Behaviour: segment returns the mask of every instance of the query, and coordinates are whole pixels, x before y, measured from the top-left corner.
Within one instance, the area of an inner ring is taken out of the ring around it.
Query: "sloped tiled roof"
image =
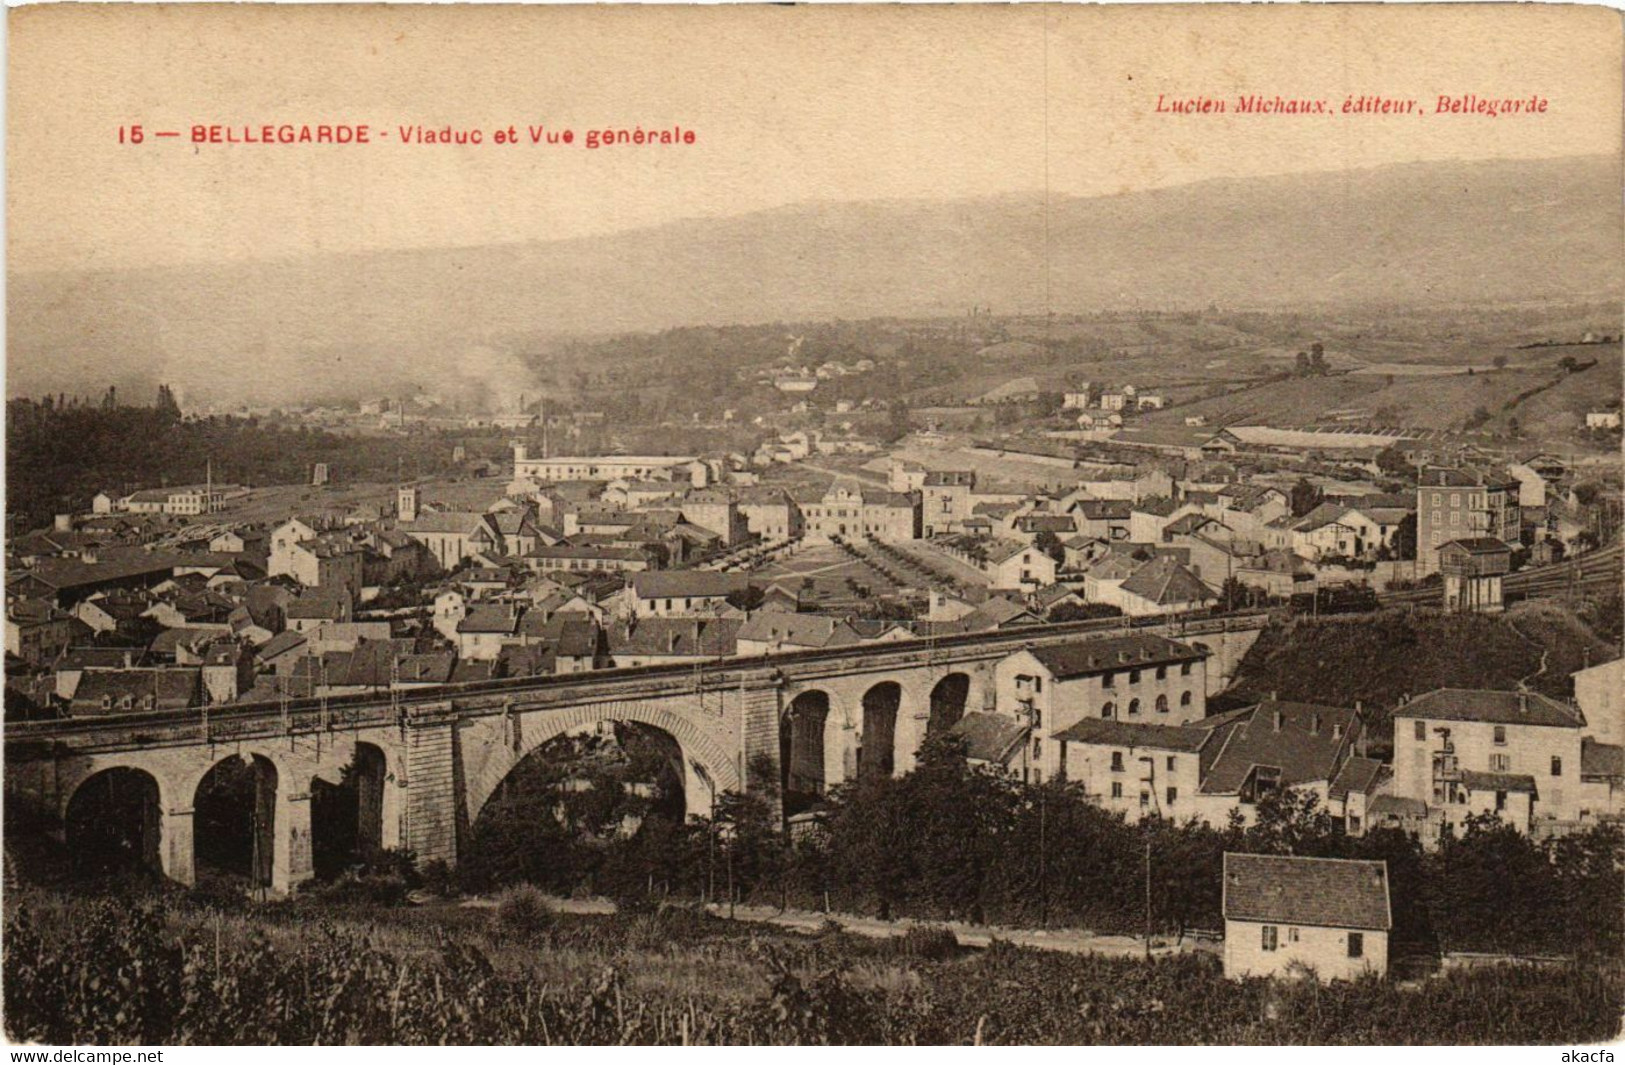
[[[1580,770],[1582,778],[1603,778],[1616,779],[1625,778],[1625,747],[1599,742],[1590,737],[1582,737]]]
[[[1364,757],[1350,757],[1344,763],[1331,783],[1327,794],[1334,799],[1343,799],[1352,793],[1365,794],[1369,795],[1385,771],[1385,767],[1382,762]]]
[[[1289,787],[1320,781],[1330,782],[1336,775],[1356,733],[1357,713],[1353,709],[1294,702],[1267,700],[1240,714],[1246,718],[1233,729],[1199,788],[1202,794],[1237,794],[1255,767],[1278,769],[1280,786]],[[1280,729],[1275,728],[1276,712],[1280,713]]]
[[[1243,920],[1289,925],[1344,928],[1386,931],[1392,926],[1386,862],[1289,856],[1225,853],[1223,869],[1223,916],[1228,920]]]
[[[1215,735],[1210,729],[1127,722],[1098,718],[1084,718],[1057,734],[1053,738],[1066,742],[1123,747],[1142,747],[1181,752],[1197,752]]]
[[[1004,764],[1028,734],[1028,726],[1013,716],[995,713],[970,712],[964,714],[950,731],[950,735],[963,738],[966,743],[967,758],[985,762]]]
[[[1025,607],[1002,596],[993,596],[957,620],[966,632],[978,632],[1024,622],[1033,623],[1041,621],[1039,617]]]
[[[1417,697],[1393,710],[1393,717],[1449,721],[1466,721],[1573,728],[1582,727],[1586,722],[1581,712],[1547,696],[1534,692],[1525,692],[1444,688]]]
[[[1461,780],[1470,790],[1484,792],[1500,791],[1525,793],[1535,798],[1538,794],[1534,778],[1530,775],[1503,773],[1469,770],[1463,769],[1461,773]]]
[[[1510,553],[1512,549],[1508,544],[1496,538],[1490,537],[1472,537],[1455,539],[1445,543],[1438,549],[1441,553],[1454,547],[1471,554],[1480,555]]]
[[[1130,635],[1091,637],[1067,643],[1034,647],[1029,650],[1058,680],[1100,673],[1199,660],[1205,657],[1204,653],[1190,646],[1151,633],[1135,633]]]
[[[776,610],[760,610],[751,615],[738,631],[738,639],[762,642],[777,642],[815,648],[842,646],[858,643],[858,637],[850,627],[837,619],[821,615],[794,613]]]
[[[1138,596],[1158,606],[1201,601],[1214,598],[1214,593],[1178,560],[1168,556],[1159,556],[1138,569],[1121,584],[1121,591]]]
[[[737,634],[742,623],[739,619],[723,618],[663,617],[638,619],[631,627],[614,627],[607,633],[609,650],[612,655],[637,656],[689,656],[720,657],[734,655],[737,645]]]
[[[457,629],[458,633],[514,633],[518,622],[517,611],[510,604],[489,603],[476,603],[458,624]]]
[[[139,712],[147,708],[144,700],[149,696],[155,696],[155,709],[164,710],[182,709],[199,703],[199,671],[194,668],[136,669],[87,670],[83,673],[71,703],[73,714],[112,712]],[[104,711],[103,704],[104,697],[111,702],[110,708]]]
[[[746,588],[749,580],[742,574],[729,574],[700,570],[644,571],[636,574],[632,579],[632,586],[637,596],[644,599],[670,598],[721,597]]]

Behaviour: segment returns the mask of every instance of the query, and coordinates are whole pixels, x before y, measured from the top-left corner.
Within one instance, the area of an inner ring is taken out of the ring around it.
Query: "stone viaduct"
[[[496,790],[525,756],[556,736],[603,722],[636,722],[666,732],[679,750],[687,811],[705,814],[721,792],[764,790],[775,796],[814,793],[863,773],[906,773],[929,729],[950,726],[965,711],[993,709],[993,665],[1019,648],[1123,632],[1123,621],[1111,619],[785,655],[488,682],[474,685],[276,704],[10,724],[4,732],[6,805],[30,816],[7,821],[66,843],[70,851],[92,794],[142,804],[142,859],[175,881],[193,883],[202,826],[195,824],[205,779],[228,763],[252,778],[256,879],[272,894],[285,893],[314,874],[313,840],[325,827],[312,815],[313,795],[346,779],[357,791],[354,833],[372,848],[407,848],[421,861],[456,862],[459,846]],[[1208,650],[1208,692],[1224,689],[1267,619],[1257,614],[1134,627],[1199,644]]]

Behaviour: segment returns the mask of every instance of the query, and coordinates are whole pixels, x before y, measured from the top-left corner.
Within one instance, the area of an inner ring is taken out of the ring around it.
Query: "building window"
[[[1113,751],[1111,758],[1111,770],[1114,772],[1120,772],[1124,770],[1123,754],[1119,751]]]
[[[1032,756],[1035,760],[1042,757],[1042,739],[1035,737],[1032,744]]]
[[[1507,792],[1498,790],[1495,794],[1495,809],[1498,813],[1504,811],[1506,807]]]
[[[1493,730],[1493,741],[1495,745],[1500,746],[1506,745],[1506,730],[1505,726],[1495,726]]]
[[[1170,786],[1166,788],[1166,803],[1170,808],[1176,803],[1178,793],[1176,787]]]
[[[1175,760],[1174,756],[1166,756],[1166,770],[1172,772],[1175,768]]]
[[[1550,767],[1552,776],[1559,777],[1562,775],[1562,761],[1560,756],[1552,756]]]
[[[1103,689],[1111,689],[1115,687],[1115,674],[1107,671],[1102,678],[1102,685]]]
[[[1140,712],[1140,700],[1136,698],[1131,700],[1128,706],[1128,714],[1131,716],[1137,716]]]
[[[1166,694],[1159,694],[1156,698],[1155,708],[1158,713],[1167,713],[1169,709],[1168,699]]]
[[[1492,754],[1490,757],[1490,768],[1492,772],[1510,772],[1510,759],[1509,755],[1503,754]]]
[[[1288,929],[1288,942],[1295,943],[1299,941],[1299,929],[1296,927],[1292,927]]]
[[[1278,947],[1278,930],[1276,926],[1264,925],[1261,929],[1261,945],[1264,952],[1275,952]]]
[[[1414,722],[1414,739],[1418,741],[1426,741],[1427,735],[1425,721],[1418,720]]]
[[[1181,694],[1180,701],[1181,707],[1188,707],[1192,705],[1193,693],[1187,690]]]
[[[1141,671],[1137,669],[1135,670],[1131,670],[1129,674],[1129,684],[1139,684],[1141,677]]]
[[[1106,702],[1102,708],[1102,717],[1106,719],[1112,718],[1115,713],[1115,704],[1111,702]]]
[[[1180,671],[1180,676],[1190,676],[1192,669],[1192,663],[1187,661],[1181,664]]]
[[[1150,800],[1150,792],[1142,790],[1139,797],[1139,805],[1142,811],[1149,808]]]
[[[1122,786],[1121,782],[1113,782],[1111,786],[1111,797],[1114,799],[1120,799],[1123,797]]]
[[[1363,957],[1363,933],[1351,932],[1348,935],[1347,951],[1350,958],[1359,958]]]
[[[1158,666],[1156,672],[1156,680],[1165,680],[1167,676],[1167,666]]]

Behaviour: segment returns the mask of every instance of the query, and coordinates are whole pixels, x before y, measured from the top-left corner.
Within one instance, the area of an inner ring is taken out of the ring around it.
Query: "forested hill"
[[[1620,653],[1571,612],[1552,602],[1531,602],[1516,606],[1503,615],[1412,613],[1402,610],[1314,619],[1299,618],[1267,629],[1243,660],[1236,682],[1225,697],[1245,703],[1277,693],[1283,698],[1349,707],[1360,701],[1369,710],[1385,714],[1403,698],[1446,687],[1512,690],[1524,679],[1533,689],[1562,699],[1572,695],[1571,672],[1618,657]]]
[[[95,492],[203,482],[209,460],[216,483],[283,484],[308,482],[312,463],[327,462],[351,479],[391,479],[399,469],[428,472],[445,461],[450,450],[443,440],[430,436],[412,438],[340,436],[324,432],[264,425],[256,419],[228,418],[183,419],[177,411],[160,407],[55,406],[19,399],[7,403],[6,472],[8,526],[13,532],[48,525],[54,513],[85,512]]]

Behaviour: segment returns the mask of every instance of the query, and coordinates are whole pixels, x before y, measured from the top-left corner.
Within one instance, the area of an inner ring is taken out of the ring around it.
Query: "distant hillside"
[[[658,328],[687,323],[739,323],[961,313],[973,304],[1008,313],[1042,310],[1046,297],[1055,311],[1220,305],[1267,307],[1618,297],[1621,291],[1619,165],[1608,158],[1558,160],[1428,164],[1250,180],[1215,180],[1164,190],[1045,202],[1035,194],[963,201],[815,204],[587,239],[151,270],[16,275],[8,290],[10,394],[117,384],[143,391],[163,379],[191,396],[229,397],[376,390],[380,381],[517,390],[533,385],[540,352],[517,337]]]

